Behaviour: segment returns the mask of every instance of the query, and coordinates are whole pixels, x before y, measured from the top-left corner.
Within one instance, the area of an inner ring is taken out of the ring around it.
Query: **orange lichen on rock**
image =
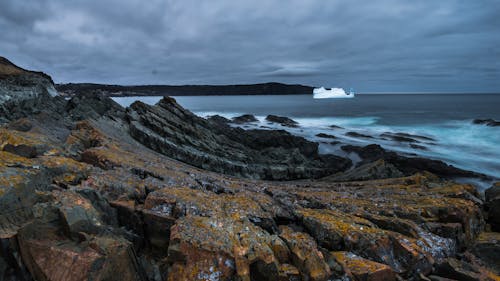
[[[238,221],[223,217],[213,217],[187,216],[179,219],[171,229],[170,242],[168,250],[168,259],[171,266],[169,273],[169,280],[212,280],[228,280],[237,276],[242,280],[250,280],[250,275],[254,278],[260,274],[263,278],[258,280],[276,280],[279,275],[278,261],[273,251],[272,240],[278,238],[269,234],[245,220]]]
[[[341,265],[346,275],[358,281],[387,281],[396,280],[396,275],[394,271],[387,265],[371,261],[360,257],[352,253],[343,251],[337,252],[330,252],[331,256]]]
[[[312,237],[305,233],[292,231],[292,229],[286,226],[280,226],[280,236],[286,243],[291,253],[291,260],[294,266],[298,268],[301,273],[303,280],[320,281],[325,281],[330,277],[331,273],[329,266],[326,263],[323,254],[319,251],[316,243]]]

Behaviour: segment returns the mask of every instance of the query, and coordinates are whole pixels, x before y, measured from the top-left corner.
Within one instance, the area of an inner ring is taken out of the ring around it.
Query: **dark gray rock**
[[[318,133],[320,134],[316,134],[316,137],[324,138],[335,139],[336,137],[336,136],[323,133]]]
[[[223,173],[244,177],[275,180],[282,180],[323,177],[348,168],[351,164],[348,159],[335,156],[320,156],[317,149],[319,144],[311,142],[282,130],[245,130],[211,122],[197,116],[186,110],[176,103],[174,99],[166,97],[155,106],[150,106],[140,102],[133,103],[127,111],[127,115],[130,123],[130,133],[137,140],[152,149],[174,158],[201,168]]]
[[[298,127],[298,123],[295,121],[287,117],[278,116],[274,115],[268,115],[266,118],[267,121],[275,123],[278,123],[283,126],[290,127]]]
[[[348,132],[344,135],[351,137],[360,138],[374,138],[371,136],[355,132]]]
[[[241,124],[253,122],[257,122],[258,120],[253,115],[249,114],[246,114],[232,118],[232,122],[237,124]]]
[[[487,176],[469,171],[463,170],[447,164],[441,161],[417,157],[407,157],[399,155],[397,153],[383,149],[380,145],[374,144],[363,147],[350,145],[342,146],[342,150],[349,152],[354,152],[359,155],[362,160],[358,165],[361,165],[382,159],[394,166],[405,175],[410,175],[418,172],[427,171],[440,176],[449,177],[477,177],[484,178]]]

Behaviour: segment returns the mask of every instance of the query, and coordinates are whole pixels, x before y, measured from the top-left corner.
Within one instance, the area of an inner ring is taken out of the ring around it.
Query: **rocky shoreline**
[[[450,176],[481,176],[429,159],[404,157],[375,145],[363,147],[344,147],[361,155],[363,162],[349,169],[352,163],[344,157],[318,155],[317,144],[283,131],[245,130],[227,125],[228,120],[217,118],[202,119],[182,108],[171,98],[166,97],[153,107],[138,101],[125,110],[107,97],[94,92],[80,94],[68,100],[50,94],[51,81],[44,76],[18,70],[0,74],[0,95],[16,97],[1,101],[0,156],[0,280],[314,280],[500,280],[500,244],[499,183],[488,189],[483,197],[474,186],[452,182]],[[277,122],[293,125],[289,120],[271,117]]]

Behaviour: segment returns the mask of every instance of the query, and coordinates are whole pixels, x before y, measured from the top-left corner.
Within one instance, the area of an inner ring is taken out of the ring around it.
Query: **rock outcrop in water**
[[[479,178],[487,176],[469,171],[463,170],[447,164],[441,161],[417,157],[408,157],[402,156],[394,152],[385,150],[380,145],[374,144],[363,147],[348,145],[342,146],[342,150],[349,152],[355,152],[363,160],[357,165],[359,166],[375,162],[378,160],[384,160],[384,163],[389,163],[403,174],[406,175],[410,175],[420,171],[428,171],[440,176],[449,178],[456,177],[475,177]]]
[[[333,173],[345,170],[351,165],[350,160],[332,155],[318,155],[318,143],[311,142],[281,130],[270,131],[266,130],[244,130],[240,128],[232,128],[224,124],[211,122],[197,116],[179,106],[173,98],[164,98],[157,105],[152,106],[139,102],[132,104],[128,110],[127,115],[130,125],[130,134],[137,140],[146,146],[168,156],[204,169],[237,176],[261,179],[282,180],[323,177]]]
[[[151,107],[138,103],[125,110],[106,97],[89,93],[66,101],[51,96],[46,99],[55,109],[35,103],[23,118],[10,121],[0,128],[0,280],[110,280],[135,281],[186,280],[444,280],[448,278],[459,280],[499,280],[498,253],[498,232],[485,232],[484,206],[475,187],[445,180],[426,172],[386,179],[340,182],[331,179],[291,181],[264,181],[234,177],[197,168],[157,152],[161,146],[147,148],[133,132],[138,128],[165,142],[169,141],[182,149],[210,152],[218,150],[209,142],[225,129],[228,133],[218,136],[232,141],[221,143],[235,145],[242,154],[260,148],[269,149],[269,139],[280,139],[279,149],[289,150],[292,146],[303,157],[316,154],[314,144],[281,132],[229,130],[221,123],[200,120],[166,97],[159,105]],[[219,149],[236,149],[224,146]],[[267,158],[243,158],[251,160]]]

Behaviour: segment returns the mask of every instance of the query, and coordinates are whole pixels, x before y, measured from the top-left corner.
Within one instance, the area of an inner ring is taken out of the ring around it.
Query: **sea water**
[[[354,99],[313,99],[312,95],[274,96],[189,96],[175,97],[179,104],[198,115],[204,117],[217,114],[229,118],[244,114],[254,114],[260,122],[241,125],[245,128],[286,129],[292,133],[320,143],[320,153],[330,153],[350,157],[356,161],[356,156],[346,154],[340,147],[345,144],[364,145],[376,143],[387,149],[409,156],[418,156],[441,160],[460,168],[485,174],[494,178],[500,178],[500,127],[472,124],[473,119],[489,118],[500,120],[500,95],[490,94],[358,94]],[[385,132],[398,133],[406,133],[428,137],[435,140],[416,143],[426,149],[412,147],[411,143],[394,141],[382,136]],[[289,128],[267,122],[264,117],[270,114],[290,117],[299,123],[299,128]],[[125,107],[137,99],[150,104],[156,103],[162,97],[126,97],[114,99]],[[361,138],[345,136],[346,132],[357,132],[373,138]],[[319,132],[337,136],[336,140],[316,137]],[[485,188],[489,183],[482,182],[480,187]],[[343,128],[331,128],[332,124]],[[331,141],[341,142],[336,144]]]

